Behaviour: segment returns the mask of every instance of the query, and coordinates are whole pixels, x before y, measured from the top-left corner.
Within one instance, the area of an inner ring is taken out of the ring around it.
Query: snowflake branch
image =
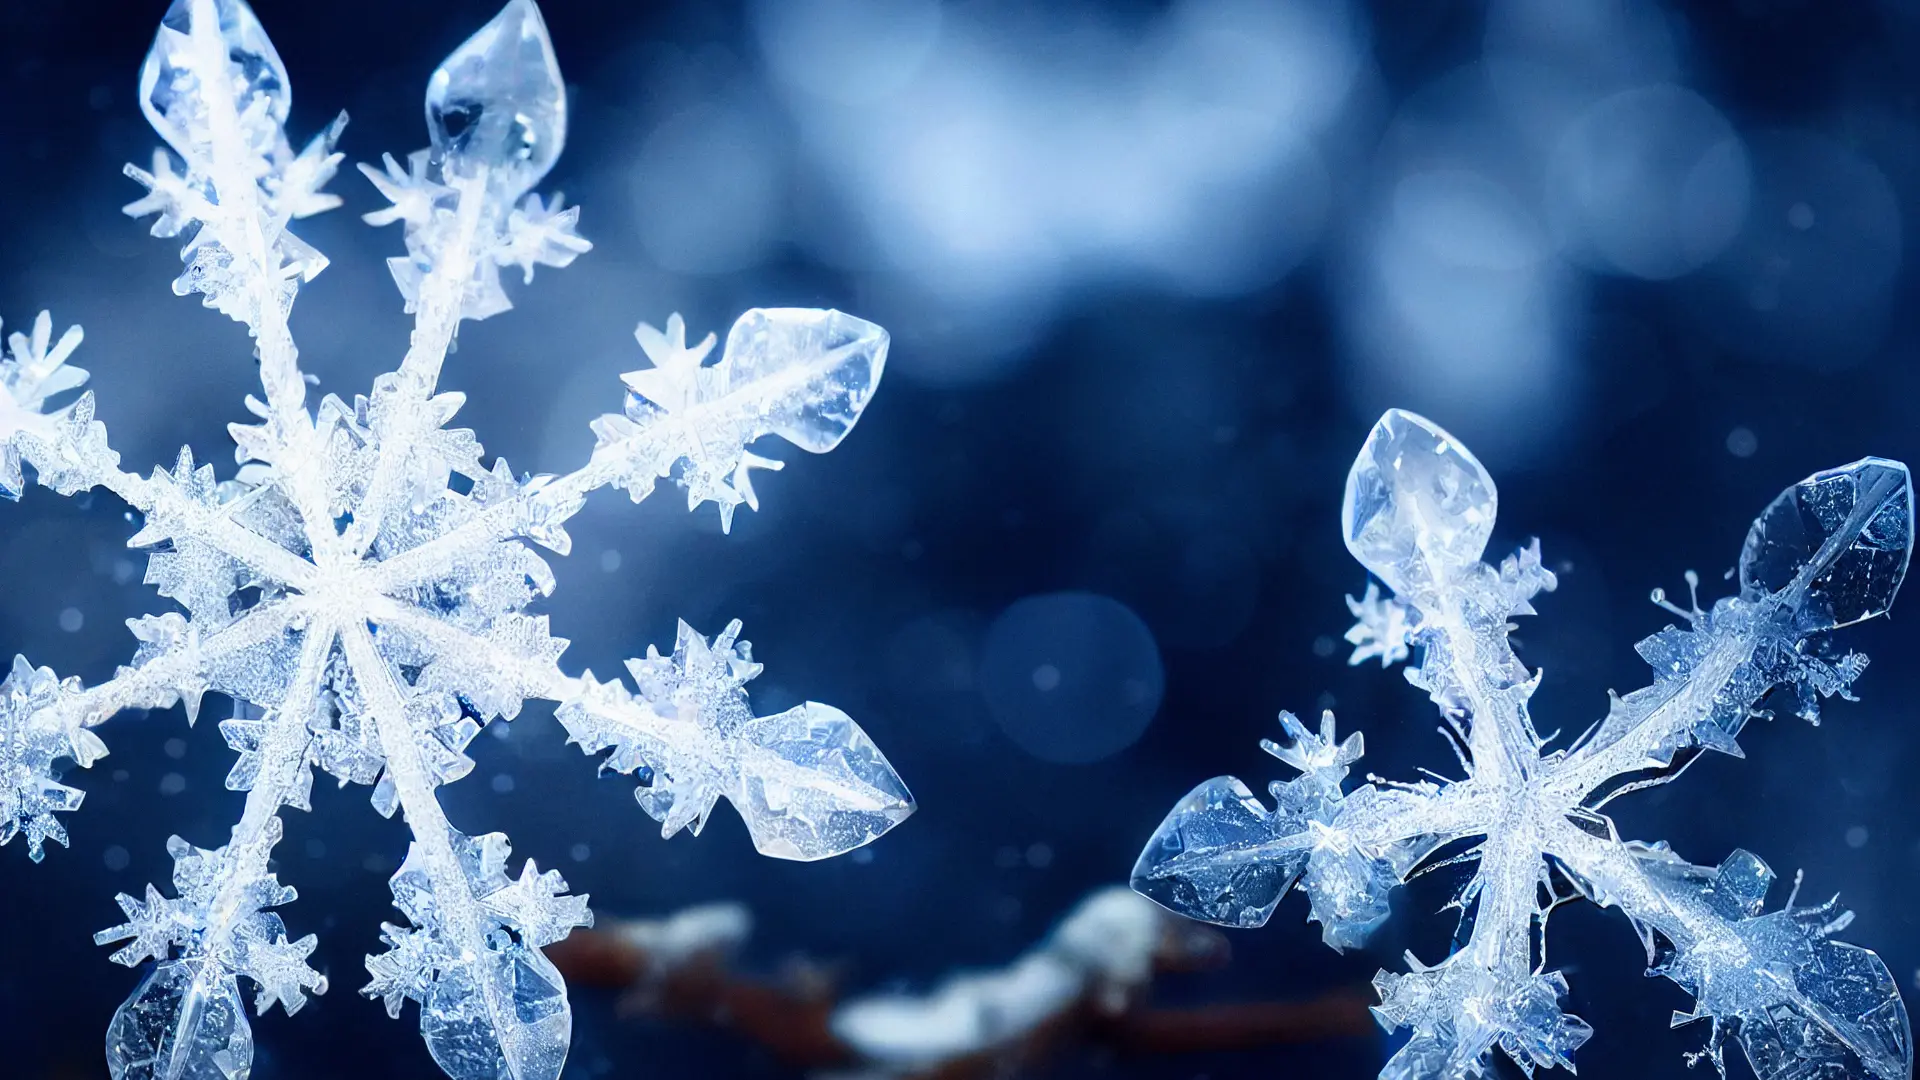
[[[426,872],[439,927],[457,953],[476,958],[492,952],[488,922],[451,841],[456,834],[437,801],[434,784],[422,760],[413,729],[407,720],[404,694],[362,621],[342,627],[341,641],[375,723],[386,766]],[[500,1049],[511,1063],[522,1048],[509,1033],[514,1028],[515,1004],[504,995],[502,986],[494,977],[473,978],[491,1022],[497,1032]]]
[[[267,875],[272,853],[283,833],[277,816],[284,805],[306,810],[312,777],[308,765],[308,750],[312,736],[310,725],[319,697],[322,678],[335,636],[332,626],[317,623],[307,629],[286,699],[270,709],[257,745],[257,770],[251,780],[241,819],[234,825],[227,848],[227,867],[224,883],[207,910],[206,923],[211,940],[219,944],[231,940],[236,924],[254,914],[247,900],[250,883]],[[263,1013],[276,989],[267,979],[260,979],[265,989],[260,1009]],[[296,1011],[301,1002],[281,996],[289,1013]],[[325,992],[324,978],[315,993]]]
[[[237,1008],[235,978],[243,974],[258,984],[257,1010],[263,1013],[277,1001],[291,1015],[304,1005],[307,993],[325,993],[328,981],[306,963],[318,943],[313,935],[289,942],[280,916],[266,910],[295,900],[295,890],[280,884],[269,868],[272,851],[284,835],[277,811],[286,804],[306,809],[310,775],[306,770],[309,727],[332,638],[330,627],[308,632],[287,697],[270,716],[253,752],[264,765],[252,772],[246,806],[226,845],[214,850],[198,849],[176,836],[170,839],[176,897],[169,900],[149,884],[144,902],[123,894],[118,900],[129,921],[94,935],[98,945],[129,941],[112,959],[129,967],[149,958],[161,962],[115,1017],[113,1035],[124,1039],[123,1029],[163,1031],[176,1053],[224,1043],[246,1025]],[[182,993],[179,979],[190,978],[192,989]],[[233,1000],[230,1009],[208,1003]]]
[[[487,669],[494,678],[504,678],[511,693],[523,699],[567,700],[580,692],[580,680],[566,676],[551,658],[532,655],[421,612],[419,608],[381,596],[368,600],[368,617],[384,631],[393,630],[428,643],[436,655],[461,658],[462,663]]]
[[[600,440],[587,464],[572,473],[526,485],[520,495],[495,504],[446,534],[383,562],[374,575],[382,591],[393,592],[434,578],[444,566],[502,539],[554,529],[579,509],[588,494],[608,485],[623,485],[636,503],[652,493],[659,479],[677,476],[689,492],[689,509],[708,499],[719,504],[725,529],[737,505],[758,506],[750,470],[779,468],[779,463],[748,452],[745,447],[763,436],[776,435],[809,452],[824,453],[838,445],[860,417],[883,372],[890,338],[879,326],[838,312],[800,309],[755,309],[742,314],[730,331],[721,362],[703,366],[710,342],[686,348],[683,324],[674,316],[665,335],[644,323],[638,335],[656,366],[623,376],[630,389],[625,414],[603,416],[593,425]]]
[[[1824,659],[1819,638],[1825,632],[1888,610],[1903,579],[1914,522],[1911,483],[1904,465],[1872,458],[1816,474],[1784,491],[1752,526],[1741,559],[1741,592],[1706,609],[1680,610],[1691,626],[1669,627],[1636,646],[1658,675],[1654,684],[1618,700],[1595,730],[1552,769],[1549,787],[1555,795],[1583,798],[1596,807],[1617,793],[1615,778],[1647,770],[1672,769],[1652,781],[1670,780],[1693,759],[1682,753],[1696,747],[1740,755],[1736,738],[1765,697],[1780,686],[1793,686],[1799,693],[1801,715],[1817,721],[1819,698],[1846,693],[1865,663],[1858,654],[1833,664]]]
[[[240,116],[224,78],[230,66],[230,47],[221,34],[221,18],[214,0],[189,0],[191,64],[200,78],[199,103],[205,108],[210,140],[209,178],[215,194],[210,209],[217,208],[202,226],[218,232],[220,241],[246,264],[239,270],[246,287],[255,293],[246,320],[259,341],[263,388],[268,401],[284,423],[303,405],[306,384],[297,366],[296,351],[286,325],[282,294],[284,278],[280,261],[266,238],[285,226],[268,219],[258,186],[258,152],[249,147]]]
[[[175,290],[202,292],[208,304],[247,324],[256,340],[266,404],[259,409],[286,450],[281,462],[288,495],[322,548],[332,533],[313,422],[304,407],[306,384],[286,321],[299,282],[315,277],[326,265],[326,258],[286,230],[289,219],[327,209],[335,201],[316,192],[339,164],[331,149],[345,118],[338,120],[302,155],[291,154],[283,128],[286,108],[285,73],[249,8],[223,12],[216,0],[187,0],[184,34],[176,21],[163,22],[149,61],[149,79],[166,85],[143,91],[150,121],[188,163],[186,180],[131,171],[153,194],[126,209],[137,216],[159,208],[163,214],[155,233],[169,236],[196,220],[198,227],[182,254],[189,263]]]
[[[32,716],[33,723],[71,732],[97,727],[123,710],[138,708],[165,708],[183,699],[186,703],[190,722],[198,712],[199,695],[208,689],[208,672],[228,658],[273,639],[307,611],[306,603],[290,598],[251,608],[232,622],[203,637],[178,613],[131,621],[137,633],[149,633],[148,643],[157,647],[153,656],[119,668],[113,677],[94,686],[63,694]],[[107,752],[99,744],[96,751],[77,763],[87,768]],[[160,643],[161,633],[172,639]]]
[[[1601,838],[1562,820],[1551,823],[1549,842],[1553,856],[1571,870],[1596,903],[1616,908],[1628,916],[1638,926],[1656,931],[1677,946],[1688,947],[1717,936],[1719,921],[1709,911],[1683,904],[1655,887],[1629,846],[1616,839]]]
[[[420,284],[417,301],[413,305],[415,324],[409,347],[393,379],[401,400],[388,413],[398,428],[380,433],[383,442],[399,446],[410,445],[424,430],[432,413],[423,407],[434,393],[440,371],[461,319],[465,296],[477,264],[475,246],[488,200],[485,168],[472,177],[452,179],[457,196],[454,228],[446,232],[429,253],[432,267]],[[361,505],[366,508],[346,529],[344,544],[355,556],[363,555],[379,534],[383,510],[393,502],[394,488],[404,482],[405,454],[380,454]]]

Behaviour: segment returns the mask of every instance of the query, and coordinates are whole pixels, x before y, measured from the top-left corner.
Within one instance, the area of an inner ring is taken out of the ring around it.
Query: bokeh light
[[[1115,600],[1092,593],[1066,592],[1029,597],[1007,607],[987,630],[980,657],[979,686],[988,707],[1004,734],[1023,750],[1047,762],[1083,764],[1104,759],[1136,742],[1157,712],[1164,690],[1164,672],[1153,634],[1139,616]]]

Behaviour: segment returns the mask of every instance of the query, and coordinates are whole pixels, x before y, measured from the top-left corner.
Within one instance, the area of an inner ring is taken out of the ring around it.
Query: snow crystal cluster
[[[736,622],[711,641],[682,624],[673,653],[632,662],[633,686],[563,673],[547,618],[527,611],[555,582],[536,546],[567,553],[566,521],[594,490],[615,485],[641,500],[664,478],[730,516],[757,501],[748,470],[779,467],[745,447],[770,434],[817,454],[834,448],[854,425],[880,380],[889,338],[878,326],[829,310],[752,310],[739,318],[714,362],[712,335],[689,348],[679,316],[636,335],[653,366],[627,375],[624,411],[592,422],[598,441],[584,467],[561,476],[524,476],[497,458],[488,468],[472,431],[446,427],[465,397],[436,387],[459,325],[507,310],[501,270],[565,266],[591,246],[574,232],[578,211],[532,193],[565,144],[566,96],[546,29],[533,0],[514,0],[432,73],[425,102],[432,147],[365,173],[393,204],[367,220],[404,225],[406,253],[390,265],[416,326],[402,361],[351,402],[329,394],[311,408],[287,318],[299,290],[327,264],[289,225],[340,203],[321,189],[337,171],[343,116],[297,153],[283,130],[291,98],[285,66],[244,0],[174,0],[140,73],[140,106],[167,146],[130,175],[148,189],[127,213],[156,216],[154,235],[186,238],[175,288],[247,326],[256,347],[263,392],[245,402],[255,422],[230,425],[240,469],[224,481],[186,452],[148,477],[122,470],[89,393],[57,406],[86,376],[66,363],[82,339],[77,327],[55,340],[45,313],[0,362],[0,491],[18,498],[29,477],[63,495],[104,487],[140,517],[131,545],[153,551],[146,580],[182,609],[132,620],[133,659],[93,687],[17,659],[0,689],[0,844],[23,832],[36,862],[82,794],[59,780],[68,763],[89,767],[107,751],[93,729],[121,711],[183,705],[191,721],[209,690],[243,705],[220,729],[238,756],[226,786],[248,794],[226,844],[207,850],[175,837],[173,890],[119,897],[127,921],[97,935],[123,965],[155,961],[111,1023],[106,1052],[117,1080],[231,1080],[249,1075],[253,1042],[237,979],[257,985],[256,1008],[295,1011],[328,983],[310,964],[315,936],[290,937],[282,912],[295,895],[270,869],[285,807],[307,810],[315,766],[341,782],[367,784],[382,815],[403,811],[413,842],[390,887],[405,922],[386,927],[363,994],[384,998],[390,1014],[419,1001],[421,1031],[435,1060],[455,1080],[551,1080],[562,1072],[572,1020],[562,980],[540,950],[592,919],[584,898],[529,860],[514,874],[504,834],[465,835],[448,823],[435,791],[473,768],[465,749],[480,729],[538,698],[553,701],[573,740],[640,781],[639,802],[668,833],[700,829],[718,798],[735,803],[762,853],[819,860],[866,844],[912,812],[912,799],[883,756],[845,713],[816,703],[756,718],[743,687],[759,670]]]
[[[1602,809],[1615,797],[1672,780],[1708,749],[1740,756],[1736,738],[1774,692],[1810,721],[1826,696],[1846,697],[1866,658],[1832,650],[1828,632],[1887,612],[1906,572],[1913,535],[1912,485],[1904,465],[1874,457],[1812,476],[1783,492],[1752,525],[1739,561],[1737,593],[1704,610],[1654,599],[1683,619],[1637,646],[1656,674],[1652,685],[1621,698],[1579,740],[1552,750],[1533,725],[1527,704],[1539,680],[1512,652],[1510,623],[1556,583],[1534,543],[1495,566],[1480,561],[1496,520],[1493,481],[1468,450],[1424,418],[1392,410],[1377,423],[1348,477],[1342,523],[1348,550],[1395,594],[1353,600],[1355,660],[1418,658],[1407,677],[1437,704],[1464,774],[1461,779],[1346,784],[1363,747],[1358,733],[1338,740],[1330,713],[1316,732],[1282,712],[1290,745],[1262,744],[1301,775],[1270,785],[1271,809],[1235,777],[1209,779],[1183,798],[1150,840],[1133,871],[1134,888],[1178,913],[1227,926],[1261,926],[1297,881],[1334,949],[1358,946],[1389,916],[1389,892],[1421,868],[1478,861],[1455,903],[1463,913],[1455,952],[1429,967],[1408,955],[1408,971],[1377,976],[1380,1023],[1411,1034],[1381,1073],[1388,1080],[1488,1077],[1496,1048],[1525,1071],[1572,1064],[1591,1027],[1561,1008],[1568,982],[1543,956],[1547,916],[1558,903],[1578,897],[1621,910],[1641,937],[1651,969],[1692,994],[1696,1007],[1673,1022],[1711,1021],[1702,1058],[1720,1068],[1727,1043],[1737,1042],[1761,1080],[1843,1077],[1906,1080],[1913,1068],[1909,1022],[1894,979],[1874,953],[1836,939],[1852,918],[1834,902],[1800,906],[1797,887],[1781,910],[1763,911],[1775,875],[1756,855],[1736,850],[1715,867],[1689,864],[1664,844],[1623,841]]]

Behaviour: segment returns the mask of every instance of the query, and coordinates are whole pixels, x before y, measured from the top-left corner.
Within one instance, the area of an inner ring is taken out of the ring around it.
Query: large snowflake
[[[747,470],[779,466],[745,447],[766,434],[824,453],[850,431],[881,377],[888,337],[878,326],[831,311],[753,310],[738,319],[715,363],[711,336],[689,348],[680,318],[637,333],[652,367],[628,374],[625,412],[595,420],[592,459],[568,475],[523,477],[497,458],[489,469],[471,431],[446,428],[464,396],[435,389],[459,323],[506,310],[501,269],[566,265],[590,246],[573,232],[578,211],[529,193],[554,163],[565,138],[565,93],[544,25],[532,0],[515,0],[433,72],[425,102],[433,147],[366,173],[393,204],[368,221],[405,224],[407,254],[390,265],[416,323],[404,360],[352,403],[328,395],[312,411],[286,319],[296,294],[326,263],[288,224],[339,203],[320,189],[336,170],[342,118],[297,154],[282,129],[290,107],[286,70],[243,0],[175,0],[140,74],[140,104],[169,147],[131,175],[149,189],[127,212],[157,215],[156,236],[188,235],[176,289],[246,324],[256,343],[263,395],[246,403],[259,422],[230,426],[241,468],[224,482],[188,454],[146,478],[120,469],[89,393],[62,407],[49,404],[86,377],[65,363],[81,340],[77,327],[55,342],[45,314],[0,363],[0,487],[17,498],[29,474],[63,495],[103,486],[143,517],[131,545],[154,549],[146,580],[185,609],[131,621],[139,648],[111,680],[89,688],[18,659],[0,690],[0,843],[23,831],[35,861],[82,795],[57,779],[67,760],[87,767],[107,751],[92,729],[122,710],[184,705],[190,721],[208,690],[245,704],[221,729],[239,756],[226,785],[248,796],[228,843],[209,851],[174,838],[174,895],[120,896],[127,922],[97,935],[125,965],[157,961],[113,1020],[107,1050],[115,1078],[224,1079],[248,1075],[252,1044],[236,977],[258,984],[257,1007],[295,1011],[327,981],[307,964],[315,938],[290,939],[277,909],[295,896],[269,869],[284,807],[307,809],[314,765],[345,783],[370,784],[381,814],[402,810],[414,839],[391,888],[408,924],[387,927],[364,994],[421,1002],[421,1030],[436,1061],[458,1080],[557,1078],[572,1023],[562,981],[539,949],[591,920],[585,899],[529,861],[512,876],[504,835],[465,836],[448,823],[435,792],[473,767],[463,750],[485,723],[513,718],[527,699],[551,699],[575,741],[641,781],[640,802],[668,833],[701,828],[718,797],[734,802],[761,852],[790,859],[820,859],[869,842],[911,813],[913,802],[886,760],[845,713],[813,702],[765,719],[753,716],[743,685],[758,672],[736,623],[711,642],[682,624],[672,656],[633,661],[636,688],[563,673],[547,618],[526,611],[554,582],[534,544],[565,554],[565,523],[592,490],[619,485],[637,501],[669,478],[723,514],[757,503]]]
[[[1338,741],[1330,713],[1315,732],[1283,712],[1289,746],[1262,745],[1302,775],[1270,786],[1272,810],[1232,776],[1207,781],[1181,800],[1148,843],[1133,872],[1134,888],[1183,915],[1231,926],[1261,926],[1298,881],[1329,946],[1356,947],[1389,915],[1388,893],[1421,867],[1478,860],[1456,903],[1463,913],[1456,951],[1436,964],[1377,976],[1380,1022],[1412,1033],[1381,1075],[1396,1080],[1492,1076],[1496,1046],[1530,1076],[1536,1067],[1566,1067],[1592,1029],[1560,1008],[1568,984],[1544,962],[1546,919],[1556,905],[1579,896],[1623,911],[1645,944],[1651,969],[1695,996],[1695,1011],[1674,1021],[1712,1020],[1704,1057],[1720,1067],[1726,1041],[1736,1038],[1761,1080],[1907,1079],[1913,1068],[1908,1018],[1889,970],[1873,953],[1834,939],[1852,918],[1831,902],[1762,910],[1774,875],[1756,855],[1736,850],[1716,868],[1688,864],[1662,843],[1623,842],[1601,809],[1614,797],[1674,779],[1706,749],[1739,755],[1736,736],[1776,689],[1811,721],[1822,697],[1846,696],[1866,658],[1829,650],[1827,632],[1888,611],[1906,570],[1913,532],[1912,488],[1905,466],[1875,457],[1810,477],[1781,494],[1752,526],[1739,562],[1739,592],[1704,610],[1655,599],[1684,619],[1638,645],[1657,675],[1652,686],[1613,700],[1608,714],[1571,745],[1549,750],[1527,712],[1538,679],[1512,653],[1509,623],[1555,583],[1535,543],[1493,567],[1480,560],[1495,523],[1494,483],[1467,449],[1422,417],[1392,410],[1377,424],[1348,477],[1342,523],[1349,551],[1397,595],[1384,601],[1374,589],[1353,606],[1355,659],[1420,657],[1407,676],[1437,703],[1465,776],[1403,785],[1376,779],[1346,791],[1348,771],[1363,751],[1359,734]]]

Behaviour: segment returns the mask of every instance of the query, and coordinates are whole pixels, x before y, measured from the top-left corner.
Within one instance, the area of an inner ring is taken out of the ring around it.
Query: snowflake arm
[[[226,845],[215,850],[198,849],[177,836],[170,839],[176,897],[168,900],[149,885],[145,903],[123,895],[119,901],[129,921],[96,934],[99,945],[129,940],[112,958],[131,967],[150,957],[159,962],[116,1013],[108,1034],[109,1062],[118,1077],[129,1069],[141,1076],[142,1061],[187,1061],[196,1057],[235,1061],[251,1052],[251,1031],[239,1002],[238,978],[245,975],[260,987],[255,1006],[261,1013],[278,1001],[290,1015],[304,1005],[306,992],[324,993],[328,982],[306,962],[318,943],[312,935],[290,942],[280,916],[268,910],[296,899],[295,889],[280,884],[267,865],[284,832],[278,813],[283,805],[307,809],[309,722],[320,701],[321,677],[331,635],[309,629],[299,648],[296,673],[287,697],[268,713],[254,751],[259,760],[245,783],[228,783],[248,791],[245,808]]]
[[[741,503],[757,509],[757,497],[747,477],[749,468],[778,468],[780,464],[746,451],[749,442],[774,434],[812,453],[825,453],[836,447],[860,418],[884,370],[889,337],[878,325],[835,311],[755,308],[736,320],[719,365],[701,366],[710,344],[687,350],[682,320],[673,315],[666,335],[643,323],[637,337],[650,348],[657,367],[624,375],[630,390],[623,414],[602,416],[593,423],[599,441],[587,466],[563,476],[536,478],[515,495],[490,504],[483,514],[440,537],[383,562],[378,575],[382,588],[397,589],[432,579],[448,561],[459,561],[508,537],[528,537],[565,551],[560,524],[578,510],[587,494],[606,485],[624,486],[636,503],[651,494],[660,478],[676,477],[688,490],[690,508],[710,499],[718,504],[724,529]]]
[[[913,812],[912,798],[886,759],[850,716],[830,706],[809,702],[771,717],[755,718],[743,685],[761,672],[735,620],[710,642],[682,621],[672,655],[663,657],[650,646],[647,657],[627,664],[640,693],[632,694],[620,682],[598,683],[589,673],[555,714],[586,753],[610,750],[605,769],[644,777],[635,797],[669,837],[685,827],[698,835],[718,798],[728,798],[740,813],[758,850],[774,857],[810,861],[841,854],[870,842]]]
[[[1463,446],[1426,420],[1394,410],[1379,422],[1349,476],[1342,524],[1350,551],[1413,611],[1418,660],[1408,677],[1439,705],[1464,778],[1398,786],[1375,780],[1346,792],[1347,768],[1361,753],[1357,736],[1336,745],[1330,716],[1317,736],[1283,713],[1291,747],[1266,746],[1302,774],[1272,787],[1272,810],[1232,777],[1208,781],[1173,809],[1135,865],[1133,887],[1181,914],[1231,925],[1260,925],[1297,881],[1331,946],[1356,945],[1387,916],[1387,893],[1447,844],[1474,841],[1445,862],[1478,864],[1454,901],[1464,919],[1457,950],[1438,964],[1378,976],[1380,1021],[1413,1034],[1381,1074],[1390,1080],[1481,1077],[1496,1048],[1525,1070],[1567,1066],[1592,1029],[1560,1008],[1567,981],[1544,966],[1547,915],[1571,893],[1623,911],[1648,947],[1650,973],[1670,978],[1696,997],[1695,1011],[1678,1019],[1713,1019],[1704,1059],[1720,1065],[1724,1044],[1737,1039],[1762,1080],[1822,1073],[1896,1080],[1912,1073],[1907,1016],[1887,967],[1870,952],[1832,939],[1851,919],[1832,903],[1761,914],[1772,873],[1755,856],[1736,851],[1717,870],[1684,863],[1662,845],[1623,843],[1599,809],[1614,797],[1673,778],[1707,748],[1738,754],[1734,738],[1772,690],[1793,690],[1800,713],[1814,718],[1820,697],[1845,694],[1866,662],[1855,653],[1831,659],[1824,637],[1832,630],[1888,611],[1904,575],[1913,534],[1912,489],[1904,466],[1875,457],[1815,475],[1784,492],[1756,521],[1741,557],[1741,592],[1705,610],[1664,605],[1690,622],[1642,641],[1639,652],[1656,668],[1655,685],[1614,701],[1608,716],[1569,749],[1548,751],[1526,707],[1539,678],[1512,654],[1509,623],[1554,583],[1533,544],[1494,567],[1479,560],[1494,523],[1494,484]],[[1353,606],[1363,625],[1384,625],[1373,592]]]
[[[84,338],[80,326],[69,327],[56,344],[51,341],[52,319],[45,310],[35,320],[31,335],[15,332],[9,337],[7,355],[0,359],[0,495],[17,500],[24,492],[25,481],[22,470],[23,451],[29,446],[56,443],[60,440],[60,420],[72,410],[63,409],[51,414],[44,412],[47,399],[84,384],[88,372],[65,364]]]
[[[558,1076],[570,1036],[571,1014],[559,975],[539,950],[574,926],[591,923],[583,898],[569,899],[557,874],[542,878],[529,863],[522,888],[515,889],[502,872],[508,848],[501,833],[470,839],[451,828],[433,793],[438,783],[421,753],[422,740],[408,717],[408,702],[363,623],[342,628],[341,641],[375,721],[379,743],[414,840],[407,859],[392,880],[395,902],[420,931],[432,936],[432,945],[409,946],[402,957],[368,965],[374,979],[362,993],[387,996],[391,1013],[396,973],[405,978],[409,996],[424,983],[431,988],[421,999],[421,1031],[435,1060],[452,1076]],[[430,956],[435,974],[424,980],[415,962],[420,955]],[[492,1057],[484,1070],[473,1054]]]
[[[66,831],[51,814],[78,809],[83,794],[58,782],[58,763],[64,758],[85,769],[107,754],[106,746],[92,730],[126,708],[164,708],[184,701],[190,721],[197,713],[201,697],[219,671],[242,666],[266,644],[279,636],[298,613],[296,605],[269,605],[254,609],[208,635],[179,613],[129,620],[129,627],[141,642],[133,664],[121,667],[112,679],[85,689],[77,678],[59,680],[49,668],[34,669],[23,657],[16,657],[11,674],[0,685],[0,845],[24,829],[33,861],[41,861],[45,839],[66,844]]]
[[[1817,723],[1819,698],[1846,694],[1866,662],[1859,653],[1830,659],[1825,636],[1833,630],[1887,612],[1906,571],[1913,529],[1911,485],[1904,465],[1871,457],[1843,468],[1818,473],[1782,493],[1754,523],[1740,557],[1740,592],[1706,609],[1675,610],[1689,621],[1687,628],[1671,627],[1639,643],[1638,651],[1657,671],[1654,685],[1616,700],[1606,719],[1555,770],[1565,788],[1604,799],[1617,776],[1654,769],[1659,780],[1670,780],[1704,749],[1741,755],[1735,740],[1762,698],[1779,686],[1794,689],[1800,714]]]
[[[250,8],[241,0],[177,0],[163,20],[140,76],[140,101],[147,118],[185,165],[185,176],[175,178],[170,167],[134,177],[144,183],[151,179],[149,198],[130,205],[129,213],[161,212],[161,236],[196,226],[182,254],[188,269],[175,284],[176,293],[200,292],[206,304],[248,325],[259,342],[263,384],[277,415],[288,421],[304,399],[304,386],[285,321],[298,286],[324,270],[326,258],[286,229],[288,220],[327,208],[318,188],[338,165],[331,149],[345,119],[337,120],[304,154],[293,153],[284,129],[292,99],[285,67]]]

